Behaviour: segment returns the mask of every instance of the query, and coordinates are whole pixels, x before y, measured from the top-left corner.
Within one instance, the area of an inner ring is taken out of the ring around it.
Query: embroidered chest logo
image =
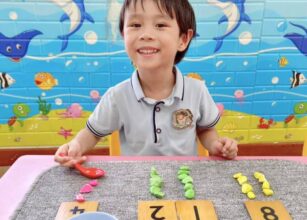
[[[172,121],[173,127],[178,129],[182,129],[187,128],[192,126],[193,118],[193,116],[192,112],[188,109],[180,109],[178,110],[173,112]]]

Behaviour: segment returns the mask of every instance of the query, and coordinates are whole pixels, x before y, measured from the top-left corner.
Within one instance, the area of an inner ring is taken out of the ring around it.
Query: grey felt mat
[[[150,194],[148,190],[150,170],[154,165],[165,182],[164,191],[166,194],[165,200],[181,200],[185,199],[183,195],[183,188],[181,184],[177,179],[177,174],[178,168],[182,165],[186,165],[190,166],[196,192],[196,199],[213,201],[219,220],[248,220],[249,216],[243,202],[248,199],[245,195],[241,193],[241,189],[237,182],[232,178],[233,174],[237,172],[241,172],[248,177],[253,187],[258,200],[281,200],[292,217],[296,220],[307,220],[307,165],[292,161],[272,160],[246,160],[244,161],[145,161],[98,162],[87,164],[87,166],[94,166],[102,168],[107,172],[107,176],[99,180],[100,185],[94,188],[93,192],[85,196],[88,201],[95,200],[99,200],[99,211],[104,211],[114,215],[121,220],[137,220],[137,208],[138,200],[156,200]],[[77,171],[61,167],[54,167],[40,176],[35,183],[18,210],[15,213],[13,219],[27,220],[44,219],[54,219],[57,213],[59,207],[62,202],[73,201],[75,196],[83,185],[90,181],[86,178],[78,175]],[[265,174],[275,193],[272,197],[266,197],[262,194],[260,185],[253,176],[254,171],[260,171]]]

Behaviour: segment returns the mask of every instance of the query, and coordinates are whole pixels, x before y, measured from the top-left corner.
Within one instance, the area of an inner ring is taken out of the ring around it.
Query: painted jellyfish
[[[242,90],[236,90],[234,93],[234,95],[238,102],[239,100],[241,103],[244,99],[244,91]]]
[[[90,96],[94,102],[99,102],[100,98],[100,94],[99,91],[95,90],[93,90],[90,92]]]
[[[224,105],[221,103],[217,103],[216,105],[219,111],[220,116],[222,116],[224,112]]]

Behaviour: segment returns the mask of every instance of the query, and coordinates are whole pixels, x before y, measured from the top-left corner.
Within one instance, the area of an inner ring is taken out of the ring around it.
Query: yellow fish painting
[[[286,57],[281,57],[278,61],[280,67],[284,67],[288,65],[288,61]]]
[[[200,74],[193,72],[190,73],[189,74],[188,72],[187,77],[196,79],[201,80],[203,80]]]
[[[36,74],[34,79],[35,83],[40,89],[44,90],[48,90],[52,89],[55,85],[58,85],[58,80],[53,77],[53,75],[47,72],[40,72]]]

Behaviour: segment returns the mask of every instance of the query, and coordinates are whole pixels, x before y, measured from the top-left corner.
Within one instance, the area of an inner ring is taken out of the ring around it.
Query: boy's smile
[[[180,31],[175,15],[171,18],[167,13],[158,7],[156,2],[152,0],[144,0],[142,5],[141,1],[137,1],[136,5],[130,4],[125,13],[125,18],[123,34],[126,50],[129,56],[137,67],[139,71],[154,71],[156,72],[169,70],[171,73],[177,51],[183,51],[186,47],[184,35],[180,36]]]
[[[142,47],[138,49],[137,52],[145,56],[150,56],[159,52],[160,50],[156,48],[150,47]]]

